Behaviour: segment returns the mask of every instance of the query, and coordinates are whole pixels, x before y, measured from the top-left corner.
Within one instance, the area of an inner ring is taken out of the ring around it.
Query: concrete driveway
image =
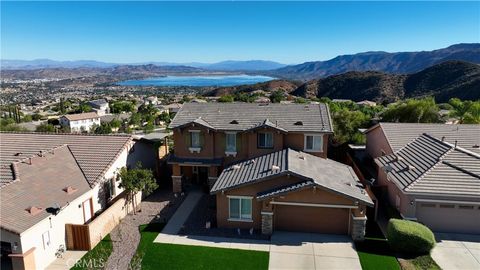
[[[431,256],[443,270],[451,270],[460,269],[464,270],[471,269],[480,269],[480,235],[455,234],[447,233],[435,233],[437,244],[433,250]]]
[[[270,251],[269,269],[357,269],[361,269],[360,261],[351,238],[347,236],[322,234],[291,233],[289,232],[275,232],[272,236],[271,240]]]

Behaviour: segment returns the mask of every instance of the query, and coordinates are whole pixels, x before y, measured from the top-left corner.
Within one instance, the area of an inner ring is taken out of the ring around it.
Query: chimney
[[[446,138],[445,136],[442,136],[441,141],[444,142]]]
[[[457,142],[459,141],[455,140],[455,143],[454,148],[457,148]]]

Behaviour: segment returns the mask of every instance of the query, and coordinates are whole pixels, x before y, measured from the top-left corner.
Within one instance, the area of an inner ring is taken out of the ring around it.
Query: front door
[[[198,180],[200,185],[207,185],[208,183],[208,167],[199,167],[198,170]]]
[[[91,219],[93,215],[92,200],[91,198],[82,203],[83,209],[84,219],[84,223],[86,223]]]

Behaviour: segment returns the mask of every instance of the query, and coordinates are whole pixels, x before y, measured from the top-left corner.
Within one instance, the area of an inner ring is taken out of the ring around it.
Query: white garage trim
[[[480,202],[463,201],[459,201],[443,200],[425,199],[415,199],[416,202],[424,202],[437,203],[454,204],[458,204],[475,205],[480,205]]]
[[[326,204],[321,204],[307,203],[287,202],[281,202],[273,201],[269,204],[280,205],[300,206],[314,207],[333,208],[353,209],[357,209],[358,207],[359,206],[350,205],[346,205]]]

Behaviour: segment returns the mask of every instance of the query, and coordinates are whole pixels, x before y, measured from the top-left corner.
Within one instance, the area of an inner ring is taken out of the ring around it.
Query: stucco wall
[[[255,199],[256,193],[273,188],[301,181],[301,180],[295,177],[282,176],[247,186],[224,192],[224,194],[218,193],[216,197],[217,205],[217,224],[219,227],[232,228],[250,228],[261,229],[261,220],[262,202]],[[350,199],[338,194],[318,188],[310,188],[297,192],[293,192],[283,196],[276,197],[274,201],[283,202],[292,202],[326,204],[330,204],[353,205],[353,201]],[[252,218],[253,222],[249,222],[229,221],[229,205],[228,196],[252,196]],[[273,210],[275,213],[275,206],[273,206]],[[344,217],[349,215],[344,215]]]
[[[377,127],[373,129],[366,134],[366,150],[369,155],[373,158],[377,157],[382,156],[382,150],[387,155],[392,153],[392,150],[388,143],[388,141],[383,131],[380,126],[377,126]]]

